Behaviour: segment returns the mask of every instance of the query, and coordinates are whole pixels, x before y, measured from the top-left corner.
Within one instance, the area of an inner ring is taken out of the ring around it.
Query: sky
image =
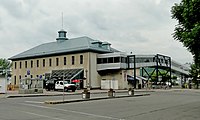
[[[169,56],[174,60],[182,64],[193,61],[192,55],[188,51],[181,43],[173,39],[172,35],[177,21],[171,18],[170,10],[174,3],[180,3],[180,0],[0,0],[0,58],[8,58],[41,44],[55,41],[58,35],[57,33],[62,27],[62,13],[63,15],[63,28],[68,32],[67,35],[68,39],[78,37],[87,36],[93,39],[108,42],[113,45],[110,46],[121,51],[136,54],[136,55],[157,54],[157,53]]]

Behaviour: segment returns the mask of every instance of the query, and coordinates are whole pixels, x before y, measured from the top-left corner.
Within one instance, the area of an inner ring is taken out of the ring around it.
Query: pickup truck
[[[74,84],[72,84],[68,81],[57,81],[55,84],[55,90],[63,90],[64,88],[64,91],[72,90],[72,92],[75,92],[76,88],[76,85]],[[64,82],[64,83],[63,84],[63,82]]]

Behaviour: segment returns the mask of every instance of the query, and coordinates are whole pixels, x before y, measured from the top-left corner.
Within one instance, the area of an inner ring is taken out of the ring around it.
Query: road
[[[41,97],[19,98],[0,98],[0,120],[81,120],[141,120],[195,120],[200,119],[200,92],[185,90],[187,91],[162,91],[152,92],[150,96],[133,97],[123,98],[111,99],[92,101],[88,101],[75,103],[59,104],[54,105],[44,104],[43,101],[49,99],[60,99],[59,96],[55,97]],[[81,96],[72,96],[75,98]]]

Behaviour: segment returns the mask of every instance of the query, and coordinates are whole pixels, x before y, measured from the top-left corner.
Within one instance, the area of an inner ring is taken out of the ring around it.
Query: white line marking
[[[35,101],[26,101],[24,102],[31,103],[38,103],[43,104],[45,102]]]
[[[123,119],[112,117],[99,115],[88,113],[76,111],[70,110],[61,109],[44,106],[40,106],[31,104],[22,103],[18,103],[20,104],[28,106],[36,107],[45,109],[49,109],[61,111],[74,113],[79,114],[90,116],[96,117],[109,119],[116,120],[125,120]]]
[[[22,112],[33,115],[47,118],[51,119],[60,120],[66,120],[64,119],[56,118],[48,116],[43,115],[30,112],[22,111],[20,112]]]

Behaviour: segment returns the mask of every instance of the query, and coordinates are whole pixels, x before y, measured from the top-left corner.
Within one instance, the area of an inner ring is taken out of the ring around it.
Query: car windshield
[[[70,84],[70,82],[68,81],[64,81],[64,84]]]
[[[46,81],[46,83],[53,83],[55,82],[51,80],[47,80],[49,81]]]

